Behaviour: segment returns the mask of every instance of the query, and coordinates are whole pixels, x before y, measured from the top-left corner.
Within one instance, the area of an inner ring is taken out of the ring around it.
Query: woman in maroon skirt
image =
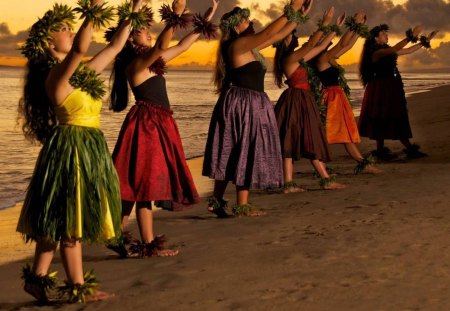
[[[336,33],[334,28],[328,26],[334,14],[334,7],[325,12],[321,26],[302,47],[298,49],[298,38],[292,33],[276,45],[274,72],[276,84],[281,88],[283,84],[283,76],[287,77],[288,88],[281,95],[275,107],[275,111],[281,141],[284,173],[284,193],[304,192],[293,180],[293,161],[303,157],[310,160],[314,168],[321,178],[320,186],[325,189],[340,189],[346,186],[335,182],[335,177],[328,174],[324,163],[330,160],[327,143],[315,97],[308,79],[312,73],[312,69],[305,63],[327,47]],[[330,31],[326,37],[316,46],[326,31]],[[344,16],[339,18],[338,24],[343,24]]]
[[[406,100],[401,76],[397,67],[397,57],[415,52],[423,46],[429,46],[429,41],[435,36],[436,32],[432,32],[428,37],[422,36],[419,43],[407,48],[403,48],[410,42],[418,42],[421,26],[416,26],[413,30],[409,29],[406,33],[406,38],[392,47],[388,45],[388,25],[384,24],[372,28],[365,42],[360,63],[360,76],[365,89],[358,127],[360,135],[377,141],[377,149],[372,154],[381,160],[387,160],[397,157],[384,147],[384,139],[399,140],[405,146],[404,150],[408,158],[419,158],[427,155],[419,150],[419,145],[411,143],[412,134],[409,122]]]
[[[128,83],[137,101],[127,115],[123,124],[113,154],[113,159],[119,176],[123,208],[122,215],[122,230],[125,225],[135,203],[141,241],[134,242],[127,251],[125,246],[130,238],[124,235],[124,243],[113,249],[124,257],[134,253],[140,256],[174,256],[178,254],[177,250],[163,249],[164,236],[154,236],[153,227],[152,202],[165,209],[176,211],[187,209],[200,200],[186,161],[178,129],[172,114],[166,90],[164,74],[166,70],[166,63],[187,50],[199,37],[201,32],[211,37],[216,27],[209,22],[217,8],[218,0],[213,0],[213,7],[208,10],[206,19],[197,14],[193,19],[196,28],[175,46],[167,48],[170,38],[159,38],[152,48],[149,27],[134,29],[127,44],[116,59],[114,66],[114,81],[111,96],[111,108],[115,111],[123,111],[128,103]],[[191,18],[188,14],[184,14],[185,1],[174,1],[173,13],[167,5],[160,9],[168,27],[173,29],[177,27],[185,28]]]
[[[229,181],[233,182],[236,186],[236,199],[237,203],[232,210],[233,214],[239,216],[257,216],[264,214],[249,204],[249,192],[251,188],[255,189],[278,188],[283,185],[279,137],[272,105],[264,90],[264,78],[266,70],[258,50],[270,46],[277,40],[276,35],[290,22],[294,23],[299,10],[303,6],[304,0],[292,0],[290,5],[285,6],[284,15],[278,18],[259,33],[255,33],[249,20],[250,10],[237,7],[222,16],[221,21],[222,36],[218,50],[218,55],[216,64],[215,83],[220,96],[212,115],[205,152],[203,175],[215,179],[213,196],[209,200],[208,210],[214,213],[219,217],[226,217],[226,201],[222,198]]]

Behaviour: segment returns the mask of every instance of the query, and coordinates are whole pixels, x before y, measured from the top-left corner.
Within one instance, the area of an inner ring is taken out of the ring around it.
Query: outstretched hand
[[[312,5],[314,0],[306,0],[300,10],[300,11],[302,15],[302,16],[306,16],[310,11],[312,7]]]
[[[435,30],[431,32],[427,37],[428,40],[430,40],[434,38],[439,31],[437,30]]]
[[[334,6],[332,6],[332,7],[324,12],[323,19],[323,24],[324,26],[328,26],[330,23],[334,15]]]
[[[178,15],[180,15],[184,12],[186,5],[186,0],[174,0],[172,4],[172,8],[174,12]]]
[[[211,20],[217,10],[219,4],[219,0],[213,0],[212,6],[205,12],[204,17],[209,21]]]
[[[364,23],[365,23],[365,22],[367,18],[366,19],[366,14],[364,13],[365,12],[361,10],[354,14],[354,16],[355,22],[359,24]]]
[[[301,10],[300,9],[303,5],[305,2],[305,0],[291,0],[290,4],[295,11]]]
[[[341,26],[344,24],[346,17],[346,13],[344,12],[343,14],[338,17],[336,21],[336,25],[340,27]]]
[[[420,36],[419,35],[422,31],[423,30],[423,26],[420,24],[418,25],[416,25],[413,29],[413,33],[414,37]]]

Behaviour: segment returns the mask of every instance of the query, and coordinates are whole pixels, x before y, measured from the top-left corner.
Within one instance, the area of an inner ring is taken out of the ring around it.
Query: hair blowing
[[[22,129],[25,137],[29,140],[33,142],[37,141],[44,144],[53,132],[53,130],[57,123],[53,105],[48,96],[45,90],[45,82],[50,71],[50,67],[46,58],[38,60],[29,60],[27,64],[27,73],[25,77],[25,82],[23,92],[23,97],[19,100],[18,111],[19,113],[18,120],[22,125]]]
[[[127,78],[125,72],[126,68],[132,61],[135,58],[136,54],[132,48],[131,43],[127,42],[125,46],[122,50],[116,57],[111,74],[112,84],[111,91],[110,95],[111,99],[109,108],[115,112],[119,112],[124,110],[127,106],[129,101],[129,94],[128,83]]]

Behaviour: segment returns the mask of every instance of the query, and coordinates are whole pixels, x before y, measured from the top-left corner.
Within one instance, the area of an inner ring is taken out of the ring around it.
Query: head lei
[[[248,18],[250,15],[250,10],[247,8],[241,9],[243,8],[239,8],[239,10],[234,14],[225,19],[222,19],[220,24],[220,28],[222,32],[229,32],[236,26],[244,19]]]
[[[376,26],[370,30],[370,37],[374,38],[378,36],[378,34],[382,31],[389,31],[389,26],[386,24],[381,24],[377,26]]]
[[[49,45],[49,40],[52,38],[50,33],[59,31],[62,23],[66,23],[70,27],[74,26],[75,16],[72,10],[69,6],[60,4],[54,4],[53,9],[46,12],[44,16],[37,21],[32,27],[24,45],[20,49],[22,54],[30,60],[36,60],[47,54],[47,49]]]

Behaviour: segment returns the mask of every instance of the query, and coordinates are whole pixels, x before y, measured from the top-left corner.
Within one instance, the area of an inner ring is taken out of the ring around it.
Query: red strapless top
[[[285,83],[291,88],[307,90],[309,91],[310,90],[310,86],[308,80],[307,72],[305,68],[304,67],[300,65],[294,72],[286,81]]]

